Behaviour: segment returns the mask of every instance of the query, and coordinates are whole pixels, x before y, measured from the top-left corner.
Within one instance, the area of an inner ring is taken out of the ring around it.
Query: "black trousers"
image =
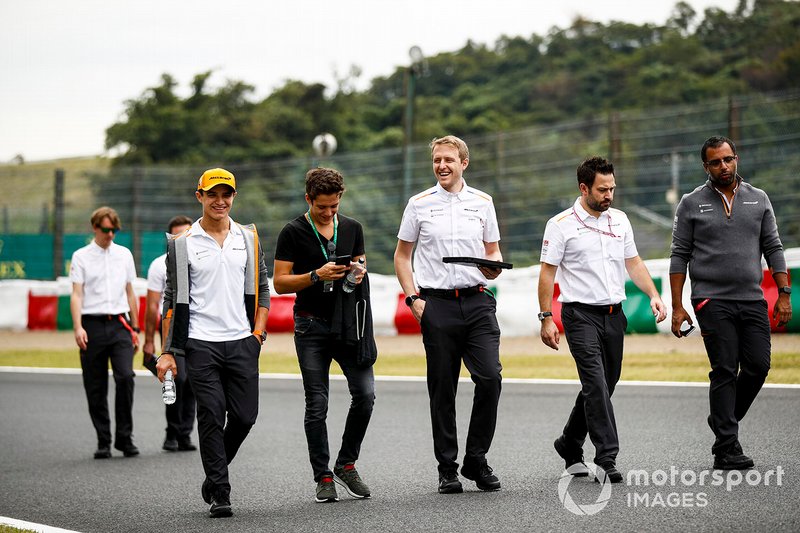
[[[615,306],[613,312],[609,306],[587,306],[580,304],[565,303],[562,308],[562,318],[566,338],[577,368],[582,387],[563,432],[568,449],[580,455],[587,433],[596,450],[594,463],[600,465],[615,461],[619,450],[619,442],[614,412],[611,398],[621,374],[623,354],[624,334],[628,323],[620,305]]]
[[[134,351],[131,333],[122,322],[123,318],[118,315],[83,315],[81,321],[88,338],[87,349],[80,351],[83,382],[88,404],[90,417],[97,435],[98,446],[111,446],[110,420],[107,397],[108,393],[108,368],[110,360],[115,384],[115,419],[116,425],[114,439],[116,447],[122,447],[132,442],[133,419],[132,415],[134,391],[133,355]]]
[[[196,402],[194,392],[188,377],[188,373],[185,358],[180,356],[175,356],[176,364],[178,368],[178,373],[175,377],[176,395],[176,399],[175,403],[165,406],[165,412],[167,424],[166,433],[167,438],[182,440],[189,440],[193,429],[196,412]]]
[[[295,315],[295,346],[302,375],[305,395],[305,406],[304,425],[314,479],[318,481],[323,477],[332,475],[329,465],[330,455],[326,420],[329,400],[329,374],[332,361],[337,360],[347,380],[351,401],[342,436],[342,442],[336,461],[339,466],[354,462],[359,458],[361,446],[371,418],[375,397],[374,378],[372,365],[366,368],[357,366],[355,348],[335,339],[330,330],[330,322],[322,319]]]
[[[233,341],[211,342],[189,338],[185,347],[188,374],[197,402],[197,415],[200,453],[205,473],[214,490],[229,494],[228,464],[232,461],[256,420],[258,412],[259,388],[259,373],[258,362],[261,345],[256,336],[250,335],[243,339]]]
[[[746,414],[762,387],[770,368],[771,340],[767,301],[752,301],[716,300],[712,299],[695,312],[699,323],[711,367],[709,396],[712,429],[716,438],[712,450],[713,454],[723,452],[738,442],[738,423]],[[700,300],[693,299],[692,303],[696,307]]]
[[[498,404],[501,391],[501,365],[499,359],[500,330],[496,317],[496,301],[487,291],[453,298],[424,295],[426,305],[421,321],[422,337],[426,352],[427,378],[435,456],[440,472],[457,470],[458,443],[456,421],[456,395],[462,359],[474,384],[473,406],[467,436],[464,463],[482,464],[493,440],[496,425]]]

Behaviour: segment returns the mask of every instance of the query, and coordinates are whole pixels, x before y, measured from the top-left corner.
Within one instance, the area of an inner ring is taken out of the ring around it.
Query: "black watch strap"
[[[414,294],[414,295],[407,296],[405,299],[405,304],[409,307],[411,307],[416,300],[420,298],[419,297],[418,295]]]
[[[313,286],[313,284],[315,284],[320,281],[320,277],[319,276],[314,269],[310,273],[310,278]]]
[[[538,319],[541,321],[548,317],[552,317],[553,316],[552,312],[548,311],[546,312],[542,312],[538,313]]]
[[[782,293],[786,294],[791,295],[791,287],[789,286],[783,286],[785,287],[780,287],[778,288],[778,292],[779,294]]]

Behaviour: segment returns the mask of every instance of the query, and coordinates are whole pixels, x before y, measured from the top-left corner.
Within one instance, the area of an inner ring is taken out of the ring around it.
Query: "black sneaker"
[[[334,475],[334,481],[343,487],[352,496],[356,498],[370,498],[370,489],[361,479],[355,467],[354,463],[349,463],[342,466],[336,466],[333,471]]]
[[[565,462],[565,468],[567,472],[575,477],[585,477],[589,475],[589,470],[585,463],[584,463],[582,451],[579,453],[574,453],[569,451],[564,441],[564,436],[562,435],[554,441],[554,447],[558,454]]]
[[[163,450],[173,452],[178,451],[178,442],[176,438],[167,437],[163,443],[162,448]]]
[[[211,505],[209,511],[209,516],[212,518],[216,518],[229,517],[233,514],[230,502],[229,496],[221,492],[216,492],[211,499]]]
[[[475,482],[478,489],[485,491],[493,491],[500,490],[501,484],[497,476],[493,474],[493,469],[485,462],[477,465],[465,462],[461,469],[461,474],[466,478]]]
[[[440,472],[438,491],[441,494],[454,494],[463,492],[463,488],[455,470],[450,471]]]
[[[332,476],[324,476],[318,481],[316,491],[315,501],[319,503],[338,502],[338,496]]]
[[[617,469],[614,463],[605,463],[602,465],[597,465],[599,469],[595,478],[595,482],[604,483],[606,479],[611,483],[621,483],[623,480],[623,476]]]
[[[112,456],[110,448],[107,444],[105,445],[98,445],[98,447],[94,453],[94,459],[106,459]]]
[[[740,470],[749,469],[754,467],[754,461],[743,453],[740,443],[737,441],[724,452],[719,453],[715,455],[713,468],[720,470]]]
[[[196,451],[197,449],[196,445],[193,443],[189,437],[184,438],[177,438],[177,451]]]
[[[138,448],[131,442],[121,445],[116,443],[115,448],[118,450],[123,452],[124,457],[131,457],[138,456],[140,452]]]

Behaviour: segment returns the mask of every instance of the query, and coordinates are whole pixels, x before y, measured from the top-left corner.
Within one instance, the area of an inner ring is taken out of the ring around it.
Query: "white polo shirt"
[[[485,243],[499,242],[500,236],[492,197],[481,191],[468,186],[465,181],[462,190],[457,193],[450,193],[438,184],[410,199],[405,209],[398,234],[399,239],[408,242],[417,242],[414,254],[414,270],[415,280],[419,288],[448,289],[463,288],[487,284],[487,280],[477,267],[443,263],[442,258],[448,256],[458,256],[485,257]]]
[[[159,303],[159,314],[163,306],[163,293],[166,286],[166,254],[162,254],[153,260],[148,268],[147,281],[147,289],[150,291],[160,292],[161,296]]]
[[[199,220],[194,223],[186,236],[190,283],[189,320],[188,337],[205,341],[218,342],[242,339],[251,334],[244,301],[245,273],[247,254],[244,235],[238,225],[229,217],[230,230],[221,247],[217,244],[216,240],[205,232],[201,226]]]
[[[618,303],[626,299],[625,290],[626,273],[625,260],[638,255],[630,222],[624,212],[613,208],[601,213],[599,219],[591,215],[582,207],[578,197],[573,206],[550,219],[547,223],[544,234],[540,262],[557,266],[556,279],[560,288],[559,302],[576,302],[594,305],[608,305]]]
[[[126,289],[127,283],[132,283],[136,277],[134,260],[130,250],[113,242],[105,250],[93,240],[89,244],[75,251],[72,256],[70,271],[70,282],[83,284],[83,299],[81,313],[85,315],[94,314],[119,314],[128,313],[130,309]]]

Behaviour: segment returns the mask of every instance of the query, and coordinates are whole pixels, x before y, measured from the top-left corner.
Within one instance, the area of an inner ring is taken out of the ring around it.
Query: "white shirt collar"
[[[202,235],[210,237],[204,229],[200,223],[200,218],[192,226],[191,235]],[[238,225],[232,218],[228,217],[229,223],[229,230],[232,235],[238,235],[241,233],[240,229]]]
[[[437,190],[447,196],[454,197],[459,198],[457,199],[461,200],[465,199],[461,195],[466,194],[468,186],[467,185],[466,180],[462,177],[463,186],[460,191],[455,193],[447,191],[437,180],[436,186]]]

